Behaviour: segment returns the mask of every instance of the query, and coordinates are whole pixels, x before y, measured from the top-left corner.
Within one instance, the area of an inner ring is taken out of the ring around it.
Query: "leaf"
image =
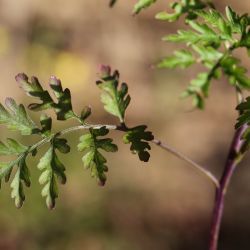
[[[221,62],[221,66],[225,74],[228,75],[230,83],[235,86],[236,85],[240,86],[240,87],[249,89],[250,87],[250,79],[247,75],[247,69],[242,66],[239,65],[240,61],[240,60],[236,58],[231,55],[227,55],[229,56],[224,57],[222,61]]]
[[[0,141],[0,155],[18,155],[22,153],[23,153],[28,150],[28,147],[23,145],[20,143],[14,140],[15,139],[8,138],[6,142],[8,142],[5,144]]]
[[[178,20],[183,14],[187,14],[185,18],[188,22],[188,20],[192,20],[197,18],[197,14],[196,14],[195,10],[199,10],[204,8],[209,4],[199,0],[193,0],[191,1],[187,0],[183,0],[185,1],[171,3],[170,6],[172,8],[173,12],[171,13],[165,12],[161,12],[156,15],[156,19],[172,22]]]
[[[5,182],[8,182],[13,168],[16,164],[18,162],[14,161],[11,161],[7,163],[2,163],[1,161],[0,166],[0,184],[1,184],[3,177],[5,180]]]
[[[240,19],[241,19],[239,15],[237,15],[237,13],[232,10],[228,5],[226,8],[226,16],[229,22],[232,29],[232,32],[236,33],[240,33],[242,32],[242,28],[240,23]]]
[[[213,9],[211,9],[208,11],[200,10],[202,11],[196,11],[196,14],[204,19],[204,21],[210,25],[212,27],[213,27],[217,28],[220,32],[220,34],[217,34],[222,38],[220,39],[228,40],[232,42],[234,41],[232,38],[232,28],[230,23],[226,21],[222,15],[217,11]]]
[[[55,200],[58,196],[58,187],[56,177],[60,181],[61,185],[66,183],[65,168],[63,164],[60,161],[55,151],[57,147],[52,143],[52,144],[48,151],[45,154],[40,160],[37,168],[43,171],[39,179],[39,183],[44,186],[42,190],[42,196],[47,198],[46,199],[46,203],[48,208],[50,209],[54,208],[55,204]]]
[[[111,114],[119,118],[120,122],[124,123],[125,116],[125,112],[129,104],[131,99],[129,95],[128,94],[128,87],[126,83],[122,83],[120,87],[121,88],[118,88],[119,82],[119,71],[115,71],[112,76],[111,74],[111,70],[109,66],[102,66],[101,69],[101,80],[100,80],[96,82],[98,87],[103,91],[101,95],[101,99],[104,105],[105,110]]]
[[[85,151],[85,153],[82,159],[85,169],[90,169],[92,177],[94,177],[98,180],[99,184],[103,186],[104,185],[106,181],[106,177],[105,172],[109,171],[106,165],[107,160],[106,159],[100,152],[99,150],[101,149],[107,152],[116,152],[118,149],[116,145],[112,143],[113,140],[109,138],[101,139],[97,138],[100,136],[104,136],[107,135],[109,131],[104,127],[99,128],[101,129],[93,129],[91,128],[88,133],[80,137],[80,142],[78,145],[78,151]]]
[[[186,68],[195,63],[195,59],[192,54],[192,53],[186,50],[179,50],[174,52],[174,55],[164,58],[158,65],[159,68],[174,68],[178,67],[182,68]]]
[[[54,105],[56,112],[58,121],[59,120],[66,120],[75,117],[75,115],[72,108],[71,97],[70,91],[67,87],[65,90],[63,90],[62,85],[60,79],[56,78],[55,76],[51,76],[50,80],[49,81],[50,86],[52,89],[56,98],[57,98],[58,102],[59,103],[54,104]]]
[[[201,44],[207,46],[209,46],[214,45],[212,46],[217,47],[221,44],[222,38],[215,33],[211,28],[205,24],[200,24],[196,22],[192,21],[187,22],[195,31],[191,30],[179,30],[178,29],[177,34],[168,35],[164,37],[163,36],[163,41],[168,41],[177,43],[178,42],[183,42],[187,44],[187,45],[200,43]]]
[[[150,156],[149,152],[147,151],[151,149],[151,148],[148,142],[154,139],[154,137],[151,132],[147,131],[145,131],[147,127],[148,126],[143,125],[132,128],[130,128],[129,131],[127,131],[123,137],[123,139],[124,143],[129,144],[131,144],[130,149],[133,153],[138,154],[140,160],[146,162],[149,160]]]
[[[30,185],[30,175],[29,170],[27,166],[25,161],[25,157],[24,157],[18,162],[18,166],[17,171],[11,183],[12,192],[11,193],[11,199],[12,197],[15,201],[15,204],[17,208],[20,208],[22,206],[25,199],[25,196],[23,186],[23,182],[28,188]]]
[[[204,97],[205,99],[208,95],[208,92],[210,84],[210,82],[209,73],[207,73],[203,72],[205,73],[200,73],[198,74],[196,79],[193,79],[188,87],[185,92],[183,92],[181,96],[183,97],[187,97],[192,96],[193,98],[193,106],[198,107],[196,108],[203,109],[204,107]]]
[[[41,103],[33,103],[29,105],[29,108],[34,111],[38,111],[50,109],[54,109],[57,115],[57,120],[66,120],[72,118],[79,118],[73,111],[72,107],[70,90],[68,89],[63,90],[62,85],[60,79],[56,78],[55,76],[51,76],[49,81],[49,85],[53,92],[58,102],[54,102],[53,98],[52,98],[47,90],[44,90],[36,77],[31,77],[31,82],[29,82],[28,77],[24,73],[20,73],[15,77],[20,86],[28,95],[39,99]]]
[[[217,50],[212,47],[209,46],[205,47],[201,45],[193,45],[192,47],[195,52],[199,55],[199,59],[196,60],[199,61],[204,64],[207,68],[212,69],[217,62],[223,57],[223,54]]]
[[[249,125],[250,123],[250,97],[247,97],[245,101],[239,104],[236,108],[239,112],[240,114],[237,120],[237,122],[235,126],[236,130],[237,129],[244,125],[245,124]]]
[[[133,14],[138,14],[141,10],[146,8],[150,6],[158,0],[138,0],[134,7],[133,12]]]
[[[6,125],[9,129],[14,130],[18,130],[20,131],[22,135],[29,135],[37,133],[39,130],[35,124],[27,114],[23,104],[17,105],[13,98],[6,98],[5,104],[7,109],[0,103],[0,124],[2,124]]]

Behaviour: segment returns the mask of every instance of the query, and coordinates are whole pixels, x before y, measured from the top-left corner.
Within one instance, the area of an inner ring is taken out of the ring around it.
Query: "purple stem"
[[[229,184],[236,167],[240,161],[239,156],[240,150],[245,140],[241,140],[242,135],[246,129],[247,127],[248,126],[243,126],[236,130],[236,131],[233,138],[229,152],[226,162],[223,174],[220,180],[220,184],[218,188],[216,189],[215,204],[213,212],[212,222],[210,232],[209,250],[217,250],[218,245],[218,241],[221,224],[223,214],[224,206],[224,198]]]

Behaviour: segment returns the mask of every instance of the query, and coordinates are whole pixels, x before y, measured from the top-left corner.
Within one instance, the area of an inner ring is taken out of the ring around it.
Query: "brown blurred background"
[[[0,99],[2,103],[7,95],[15,97],[18,102],[28,103],[29,101],[15,83],[14,76],[19,72],[25,72],[29,75],[36,75],[46,85],[50,74],[58,75],[65,87],[71,88],[75,108],[79,111],[84,105],[91,104],[93,111],[92,122],[114,123],[116,121],[104,112],[95,83],[99,64],[104,63],[120,70],[122,79],[128,83],[132,100],[128,113],[128,125],[147,124],[157,137],[175,147],[203,165],[208,166],[217,176],[221,173],[231,139],[236,116],[234,90],[223,80],[212,84],[211,96],[207,102],[205,111],[192,111],[191,100],[179,100],[179,95],[199,69],[195,67],[189,70],[153,70],[151,66],[163,56],[171,53],[176,45],[161,42],[162,36],[176,31],[178,27],[183,26],[182,20],[170,24],[158,21],[153,18],[157,12],[168,8],[169,1],[160,0],[151,8],[135,17],[131,17],[131,8],[136,1],[120,0],[113,10],[108,8],[108,0],[0,0],[0,66],[1,84]],[[89,171],[84,171],[81,161],[81,154],[76,152],[74,146],[80,133],[70,136],[72,153],[63,157],[67,168],[68,182],[66,186],[61,186],[56,210],[48,211],[40,194],[41,188],[37,181],[39,173],[36,167],[39,156],[29,162],[32,174],[32,187],[25,190],[27,200],[20,211],[15,208],[11,199],[9,185],[3,185],[0,198],[0,249],[50,250],[54,249],[67,250],[197,250],[206,249],[215,189],[210,183],[187,165],[153,145],[149,164],[142,163],[130,153],[128,146],[122,144],[120,133],[111,133],[119,147],[119,153],[107,155],[110,169],[107,184],[104,188],[100,188],[90,176]],[[220,249],[227,250],[250,250],[250,182],[249,159],[245,159],[234,176],[227,198],[225,214],[223,220]],[[250,1],[215,1],[216,6],[222,11],[227,4],[240,13],[249,11]],[[25,140],[16,133],[10,133],[1,126],[1,139],[11,136],[18,138],[25,143],[31,143],[35,138]],[[58,130],[74,123],[56,122],[53,129]],[[245,51],[240,51],[239,54],[246,65],[250,66]],[[33,118],[38,120],[38,115],[31,113]]]

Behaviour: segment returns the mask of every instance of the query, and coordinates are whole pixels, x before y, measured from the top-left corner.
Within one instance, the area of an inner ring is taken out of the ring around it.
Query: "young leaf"
[[[172,22],[178,20],[183,14],[187,14],[188,15],[184,18],[188,21],[188,20],[192,20],[197,18],[197,13],[196,15],[195,10],[197,10],[204,9],[207,5],[211,5],[208,3],[204,3],[203,1],[197,0],[191,0],[193,1],[188,0],[184,0],[180,2],[175,2],[170,4],[171,9],[172,7],[173,12],[171,13],[165,12],[161,12],[156,15],[156,19]]]
[[[146,8],[148,7],[157,1],[158,0],[138,0],[138,1],[135,5],[133,11],[134,14],[138,14],[141,10]]]
[[[78,150],[82,152],[83,151],[85,151],[85,154],[82,159],[85,168],[91,170],[91,175],[97,179],[100,185],[104,185],[106,181],[106,177],[105,172],[107,172],[109,168],[105,165],[107,161],[105,157],[100,153],[99,149],[101,149],[107,152],[116,152],[118,149],[116,145],[112,143],[113,140],[109,138],[101,139],[97,138],[100,136],[104,136],[107,135],[109,131],[104,127],[103,127],[99,129],[90,129],[88,133],[80,137],[80,142],[78,145]]]
[[[22,135],[30,135],[38,132],[39,130],[35,124],[27,114],[25,109],[23,105],[22,104],[18,105],[16,103],[12,98],[7,98],[5,102],[7,109],[0,103],[0,124],[2,124],[6,125],[9,129],[14,130],[18,130],[20,131]]]
[[[195,59],[192,54],[192,53],[186,50],[179,50],[174,52],[174,55],[164,58],[157,66],[160,68],[174,68],[178,67],[182,68],[186,68],[195,63]]]
[[[124,143],[129,144],[131,144],[130,149],[132,152],[133,153],[138,154],[140,160],[146,162],[149,160],[150,156],[149,152],[147,151],[151,149],[151,148],[148,142],[154,139],[154,137],[151,132],[147,131],[145,131],[147,127],[145,125],[141,125],[130,129],[127,131],[123,137],[123,139]]]
[[[187,89],[183,92],[181,96],[183,97],[187,97],[192,96],[193,98],[193,106],[198,107],[196,108],[203,109],[204,107],[204,98],[208,96],[208,92],[210,83],[209,74],[204,72],[205,73],[199,73],[196,79],[193,79]]]
[[[73,111],[72,107],[70,90],[68,89],[63,90],[62,85],[60,79],[56,78],[55,76],[51,76],[49,81],[49,85],[53,92],[58,102],[54,102],[53,98],[52,98],[47,90],[44,90],[36,77],[31,77],[31,82],[29,82],[28,77],[24,73],[20,73],[15,77],[21,88],[30,96],[37,98],[42,102],[38,103],[33,103],[29,105],[30,110],[38,111],[50,109],[54,109],[57,115],[57,120],[66,120],[72,118],[79,118]]]
[[[207,46],[212,46],[217,47],[221,44],[222,38],[215,33],[211,28],[205,24],[200,24],[196,22],[192,21],[187,22],[195,31],[191,30],[179,30],[178,29],[177,34],[174,34],[163,37],[163,40],[177,43],[178,42],[186,43],[188,45],[192,44],[196,44],[198,43]]]
[[[52,144],[48,151],[45,154],[40,160],[38,166],[39,169],[43,171],[39,179],[39,183],[44,186],[42,190],[42,196],[47,198],[46,199],[46,203],[48,208],[50,209],[54,208],[55,204],[55,200],[58,196],[58,187],[56,177],[58,178],[61,184],[65,184],[66,183],[65,168],[58,158],[57,154],[56,153],[54,149],[59,148],[53,144],[53,141]]]
[[[239,65],[240,61],[240,60],[230,55],[228,56],[223,58],[223,59],[221,62],[221,66],[225,74],[228,75],[230,83],[233,85],[237,85],[243,88],[245,88],[249,89],[250,87],[250,79],[247,75],[247,69]]]
[[[102,66],[101,71],[101,80],[100,80],[96,82],[98,87],[103,91],[101,95],[101,99],[104,105],[105,110],[115,116],[118,117],[121,123],[124,123],[125,116],[125,112],[129,104],[131,99],[129,95],[128,94],[128,87],[126,83],[122,83],[119,90],[119,87],[118,89],[119,81],[119,71],[115,71],[112,76],[111,74],[111,70],[109,66]]]

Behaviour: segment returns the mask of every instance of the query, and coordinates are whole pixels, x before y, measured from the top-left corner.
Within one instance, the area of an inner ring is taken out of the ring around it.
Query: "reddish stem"
[[[236,130],[236,131],[233,138],[229,152],[226,162],[223,174],[220,180],[220,184],[218,188],[216,189],[215,204],[213,212],[212,222],[211,226],[210,235],[209,250],[217,250],[218,245],[218,241],[221,224],[224,208],[224,200],[227,190],[229,184],[232,176],[235,170],[235,169],[239,162],[239,152],[241,148],[244,141],[240,139],[246,128],[246,126],[243,126]]]

